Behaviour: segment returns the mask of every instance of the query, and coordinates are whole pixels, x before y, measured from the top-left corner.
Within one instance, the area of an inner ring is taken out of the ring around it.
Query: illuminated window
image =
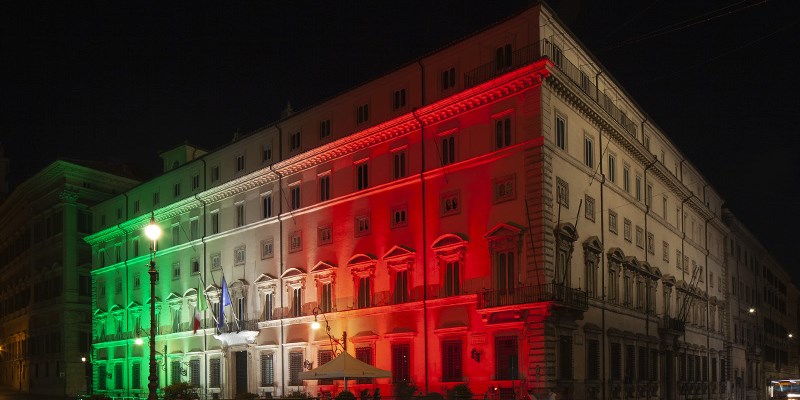
[[[405,108],[406,104],[406,89],[401,89],[393,92],[393,110],[398,110],[402,108]]]
[[[289,240],[289,252],[296,252],[302,250],[302,239],[301,232],[300,230],[290,233]]]
[[[244,171],[245,167],[245,159],[244,155],[238,155],[235,160],[235,165],[236,169],[235,169],[237,173]]]
[[[262,218],[269,218],[273,216],[273,209],[271,191],[262,196]]]
[[[452,67],[443,71],[442,70],[441,79],[441,86],[443,91],[451,89],[455,87],[456,83],[456,76],[455,69],[456,68]]]
[[[244,246],[239,246],[234,249],[234,265],[241,266],[239,265],[244,265],[246,262],[246,247]]]
[[[500,149],[511,145],[512,128],[511,123],[511,117],[507,117],[502,119],[495,121],[495,145],[496,149]]]
[[[557,178],[557,203],[565,208],[569,209],[569,187],[567,182],[561,178]]]
[[[356,112],[356,116],[357,124],[366,123],[369,119],[369,104],[358,105]]]
[[[405,177],[407,172],[406,161],[407,156],[407,152],[404,147],[404,149],[395,151],[393,153],[393,179],[399,179]]]
[[[496,336],[494,341],[495,351],[495,380],[513,380],[519,378],[519,359],[518,338],[515,336]]]
[[[405,226],[407,226],[407,206],[406,204],[396,207],[391,210],[391,228],[395,228]]]
[[[319,184],[319,201],[326,201],[330,199],[330,174],[325,174],[320,176],[319,176],[318,180]]]
[[[327,119],[320,122],[319,137],[321,139],[323,139],[331,135],[331,119]]]
[[[323,226],[318,228],[318,245],[330,244],[332,241],[332,231],[331,226]]]
[[[356,164],[356,189],[361,190],[365,189],[369,187],[368,163],[366,161]]]
[[[441,162],[443,166],[451,164],[456,161],[455,135],[447,135],[440,138],[441,158]]]
[[[410,344],[406,343],[395,343],[391,345],[392,365],[392,383],[410,382],[410,372],[411,368],[410,351]]]
[[[444,193],[440,196],[440,214],[442,217],[457,214],[461,212],[460,192],[448,192]]]
[[[300,209],[301,205],[300,188],[299,184],[294,184],[296,185],[290,186],[291,205],[290,203],[290,205],[292,210]]]
[[[495,67],[498,71],[512,66],[512,50],[511,44],[507,44],[504,46],[498,47],[496,50]]]
[[[301,135],[299,131],[292,133],[289,138],[289,151],[292,152],[299,150],[301,145]]]
[[[461,340],[446,340],[442,342],[441,346],[442,380],[444,382],[460,382],[463,378],[463,367],[462,352],[463,346]]]
[[[590,168],[594,168],[594,153],[593,138],[586,136],[584,139],[584,165]]]
[[[567,129],[566,118],[557,113],[556,118],[556,133],[555,137],[556,141],[556,146],[565,151],[567,144]]]
[[[273,239],[267,239],[261,241],[261,258],[264,259],[271,258],[273,255],[273,243],[274,243]]]
[[[363,215],[355,217],[355,226],[354,233],[356,237],[360,236],[369,235],[371,227],[370,218],[368,215]]]
[[[515,175],[509,175],[493,179],[493,203],[499,203],[504,201],[511,200],[515,198]]]
[[[270,143],[266,143],[262,145],[262,162],[270,162],[272,159],[272,144]]]

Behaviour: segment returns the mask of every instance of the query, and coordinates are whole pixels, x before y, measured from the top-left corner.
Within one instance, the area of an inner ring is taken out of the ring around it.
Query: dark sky
[[[124,162],[156,172],[160,167],[157,153],[185,141],[213,150],[230,141],[235,131],[249,133],[277,119],[288,100],[299,110],[369,80],[526,7],[530,1],[279,1],[240,2],[168,1],[3,1],[0,5],[0,139],[11,162],[11,182],[14,186],[57,158]],[[800,56],[800,0],[699,1],[695,0],[554,1],[548,2],[568,26],[722,194],[733,211],[800,282],[800,268],[794,264],[794,227],[800,227],[800,193],[798,111],[800,107],[800,78],[797,73]]]

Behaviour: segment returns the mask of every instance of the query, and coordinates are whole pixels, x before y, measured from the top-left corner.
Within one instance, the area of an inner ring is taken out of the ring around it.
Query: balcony
[[[541,302],[555,302],[570,308],[580,309],[578,310],[588,310],[588,296],[586,292],[581,290],[567,287],[563,285],[552,283],[547,284],[517,287],[510,290],[489,290],[485,291],[478,296],[478,309],[526,304]]]
[[[252,331],[259,332],[258,324],[258,320],[240,320],[236,322],[226,322],[219,331],[219,333],[235,333],[243,331]]]
[[[670,317],[665,315],[659,322],[659,329],[664,333],[669,333],[675,335],[682,335],[685,330],[685,322],[679,319]]]
[[[537,43],[521,48],[512,53],[511,65],[498,68],[497,62],[486,63],[464,74],[464,88],[470,88],[511,71],[547,57],[578,89],[586,94],[614,120],[620,124],[627,133],[637,138],[637,125],[629,119],[625,113],[614,104],[614,100],[598,89],[589,77],[565,57],[561,49],[547,40],[543,40]]]

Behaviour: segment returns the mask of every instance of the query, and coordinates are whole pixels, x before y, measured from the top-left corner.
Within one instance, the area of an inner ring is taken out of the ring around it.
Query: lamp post
[[[162,353],[156,350],[152,350],[151,353],[158,354],[162,356],[162,360],[164,365],[165,381],[166,383],[168,380],[167,357],[167,345],[165,341],[164,345],[164,349]],[[137,337],[134,343],[138,346],[144,345],[143,344],[143,340],[139,337]]]
[[[337,353],[339,345],[345,353],[347,349],[346,346],[347,335],[346,331],[343,331],[343,335],[341,339],[334,337],[331,333],[331,329],[324,312],[319,307],[315,307],[312,311],[314,316],[314,321],[311,325],[312,330],[318,330],[321,326],[317,318],[320,313],[323,318],[325,323],[326,333],[331,343],[331,347],[333,348],[333,359],[341,353]]]
[[[156,321],[155,288],[158,273],[156,269],[155,256],[157,241],[161,234],[161,230],[154,218],[154,213],[151,213],[151,218],[150,222],[145,228],[144,233],[152,242],[150,250],[150,260],[148,272],[150,276],[150,334],[149,343],[150,349],[149,372],[149,380],[148,387],[149,391],[148,400],[158,400],[157,393],[158,382],[156,358],[156,353],[155,349],[156,345]]]

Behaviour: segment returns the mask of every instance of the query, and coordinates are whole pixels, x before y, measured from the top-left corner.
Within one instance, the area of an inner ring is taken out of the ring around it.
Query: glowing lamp
[[[755,313],[755,308],[751,307],[748,311],[752,314],[753,313]]]
[[[311,325],[312,330],[318,330],[320,328],[320,324],[315,318],[315,320]]]
[[[143,345],[143,339],[139,337],[137,337],[134,342],[135,344],[140,346]]]
[[[149,224],[145,228],[145,235],[154,242],[160,237],[161,233],[161,229],[155,220],[154,216],[151,212],[151,219]]]
[[[81,361],[85,363],[86,361],[86,357],[81,357]]]
[[[789,333],[788,336],[788,338],[793,338],[793,334],[791,333]]]

